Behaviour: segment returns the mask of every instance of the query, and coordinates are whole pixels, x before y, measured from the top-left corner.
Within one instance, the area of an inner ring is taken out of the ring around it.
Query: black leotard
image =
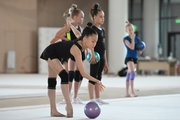
[[[70,53],[71,46],[72,47],[74,45],[76,45],[80,50],[81,51],[82,51],[82,47],[78,44],[77,40],[72,40],[74,41],[68,41],[60,42],[52,44],[45,48],[45,49],[42,53],[40,57],[41,59],[48,60],[48,58],[52,59],[56,59],[56,58],[60,60],[62,59],[60,58],[70,58],[74,56]]]
[[[98,40],[96,45],[94,49],[94,51],[98,52],[100,55],[100,61],[95,64],[90,64],[90,75],[96,78],[101,81],[103,68],[104,68],[105,60],[104,56],[105,50],[106,49],[105,46],[105,40],[104,42],[105,37],[105,33],[104,29],[100,29],[95,26],[91,27],[98,33]],[[95,84],[95,82],[91,81],[89,81],[90,83]]]
[[[105,33],[104,29],[101,29],[101,30],[95,26],[92,26],[92,27],[98,34],[98,40],[94,49],[94,51],[98,52],[99,53],[101,58],[104,58],[104,53],[106,48],[105,45],[105,39],[104,41],[105,37]]]
[[[77,38],[72,30],[70,30],[70,33],[71,41],[76,40],[77,40]],[[68,62],[68,58],[62,58],[61,60],[62,64],[64,62]],[[82,55],[82,59],[84,62],[85,58],[85,52],[83,50]],[[80,33],[81,31],[81,27],[79,25],[77,29]],[[71,60],[75,61],[75,58],[73,57],[71,57]],[[67,38],[67,33],[65,37]],[[63,41],[65,41],[64,39]]]

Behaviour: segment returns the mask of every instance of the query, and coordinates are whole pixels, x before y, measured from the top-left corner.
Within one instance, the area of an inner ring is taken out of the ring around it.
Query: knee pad
[[[130,73],[127,73],[126,78],[126,82],[129,82],[130,78]]]
[[[61,84],[68,84],[68,72],[67,74],[66,70],[62,70],[59,74],[59,75],[61,79]]]
[[[129,80],[134,80],[134,79],[136,75],[137,74],[133,71],[129,73],[131,74],[130,75]]]
[[[74,76],[74,71],[69,71],[68,77],[68,81],[71,82],[73,81],[75,74]]]
[[[81,82],[83,80],[83,76],[81,74],[79,76]]]
[[[80,75],[81,75],[78,69],[77,71],[76,69],[75,73],[74,78],[76,82],[80,82]]]
[[[48,89],[56,89],[56,85],[57,83],[56,78],[48,78]]]

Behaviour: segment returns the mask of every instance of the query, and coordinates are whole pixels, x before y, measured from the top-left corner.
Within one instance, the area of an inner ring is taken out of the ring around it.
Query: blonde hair
[[[134,25],[128,21],[126,21],[126,28],[130,26],[134,29],[132,30],[136,30],[134,28]]]
[[[63,16],[66,17],[72,17],[73,19],[74,16],[78,16],[81,11],[82,10],[78,9],[76,4],[72,4],[70,8],[65,12],[64,12]]]

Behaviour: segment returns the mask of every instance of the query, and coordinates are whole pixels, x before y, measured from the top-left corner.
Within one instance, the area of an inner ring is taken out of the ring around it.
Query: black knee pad
[[[77,71],[76,69],[74,78],[76,82],[80,82],[80,73],[78,69]]]
[[[80,75],[79,77],[81,82],[83,79],[83,77],[80,73]]]
[[[61,84],[68,84],[68,72],[67,74],[66,70],[62,70],[59,74],[59,75],[61,79]]]
[[[57,83],[56,78],[48,78],[48,89],[56,89],[56,85]]]
[[[69,71],[68,77],[68,81],[71,82],[73,81],[75,74],[74,76],[74,71]]]
[[[100,82],[102,78],[102,75],[97,75],[96,79],[97,78]],[[89,84],[90,83],[94,85],[97,83],[89,80]]]

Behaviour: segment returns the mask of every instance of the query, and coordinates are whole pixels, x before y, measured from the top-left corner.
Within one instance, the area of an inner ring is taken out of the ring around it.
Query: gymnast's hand
[[[100,92],[104,91],[105,86],[103,85],[101,81],[98,82]]]
[[[69,25],[70,26],[72,22],[73,24],[74,20],[70,17],[69,16],[66,20],[67,25]]]
[[[133,41],[135,39],[136,35],[137,34],[131,33],[130,37]]]
[[[105,62],[104,67],[104,72],[107,72],[109,67],[108,66],[107,62]]]
[[[140,50],[137,51],[139,52],[137,53],[142,54],[142,51]]]
[[[95,64],[97,61],[95,55],[92,55],[92,57],[90,61],[91,64]]]

